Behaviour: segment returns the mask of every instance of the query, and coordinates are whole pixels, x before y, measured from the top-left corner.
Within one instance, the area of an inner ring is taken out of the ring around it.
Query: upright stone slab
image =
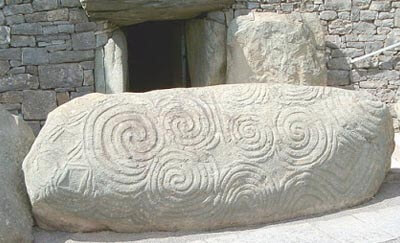
[[[138,0],[113,1],[105,0],[81,0],[82,5],[92,19],[101,20],[107,20],[119,26],[126,26],[148,21],[174,20],[179,19],[189,19],[197,16],[203,13],[230,7],[234,2],[233,0],[187,0],[183,1],[177,0],[156,0],[158,1]]]
[[[212,20],[204,19],[197,19],[186,22],[186,41],[188,57],[189,72],[192,86],[195,87],[207,86],[221,84],[225,83],[226,75],[226,27],[225,25]]]
[[[327,73],[326,66],[324,37],[321,25],[318,16],[309,13],[303,14],[296,13],[292,14],[260,13],[254,11],[248,15],[235,18],[230,24],[228,30],[227,49],[228,53],[227,74],[227,83],[231,84],[236,83],[257,82],[266,83],[282,83],[312,85],[327,85]]]
[[[0,179],[1,183],[0,190],[0,243],[19,242],[23,243],[28,242],[32,242],[32,227],[33,223],[31,215],[29,201],[26,192],[22,170],[22,163],[32,144],[35,138],[31,129],[20,117],[11,114],[0,105]]]
[[[112,95],[94,94],[75,99],[52,112],[23,165],[28,191],[37,223],[41,228],[71,231],[112,230],[122,232],[195,230],[204,230],[269,222],[331,211],[359,204],[369,199],[377,192],[389,167],[393,144],[393,131],[391,115],[385,105],[369,94],[332,88],[284,85],[256,84],[239,84],[198,88],[162,90],[145,93],[128,93]]]
[[[121,30],[118,30],[113,32],[112,36],[104,47],[96,49],[96,65],[95,69],[96,75],[96,92],[111,94],[116,93],[121,93],[127,91],[128,87],[128,50],[126,38],[124,34]]]

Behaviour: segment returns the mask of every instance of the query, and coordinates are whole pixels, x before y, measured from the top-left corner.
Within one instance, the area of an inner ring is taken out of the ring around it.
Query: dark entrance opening
[[[163,21],[161,22],[148,22],[126,27],[124,30],[128,44],[129,81],[128,91],[133,92],[143,92],[153,90],[188,86],[188,80],[185,47],[184,22],[180,21]]]

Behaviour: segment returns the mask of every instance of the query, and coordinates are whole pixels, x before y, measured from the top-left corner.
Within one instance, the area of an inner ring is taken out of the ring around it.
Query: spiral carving
[[[278,135],[281,141],[279,144],[278,154],[283,161],[295,166],[309,165],[313,165],[325,162],[328,157],[333,153],[332,148],[335,144],[334,140],[333,131],[329,124],[325,124],[320,120],[309,110],[303,107],[290,107],[279,112],[275,121],[278,131]]]
[[[99,166],[107,177],[118,185],[113,188],[123,194],[133,194],[138,191],[144,186],[149,162],[163,148],[163,140],[156,128],[153,118],[148,116],[143,110],[143,104],[117,104],[111,102],[101,105],[99,108],[95,108],[88,117],[85,124],[84,131],[85,151],[89,159],[95,166]],[[110,187],[114,187],[111,183]]]
[[[175,143],[187,147],[193,147],[197,149],[203,148],[208,149],[214,148],[218,142],[218,138],[216,135],[217,128],[215,123],[215,119],[213,113],[208,104],[199,98],[194,98],[189,96],[181,97],[164,97],[157,103],[157,107],[159,107],[160,111],[159,117],[163,118],[163,126],[171,135]]]
[[[320,87],[303,86],[295,85],[288,85],[283,88],[282,87],[278,89],[278,98],[279,96],[278,102],[285,104],[311,104],[313,103],[324,95],[324,89]]]
[[[252,213],[265,215],[266,211],[274,204],[274,199],[271,195],[278,190],[270,176],[266,171],[256,164],[241,162],[237,162],[228,166],[225,171],[222,172],[221,180],[222,202],[226,211],[224,216],[227,217],[241,215],[244,211],[249,217]]]
[[[149,202],[148,207],[149,212],[158,218],[155,220],[168,219],[185,219],[186,217],[197,218],[207,218],[215,209],[214,205],[216,198],[216,187],[218,182],[219,172],[214,160],[210,158],[207,159],[201,158],[192,153],[181,151],[171,151],[160,156],[159,160],[152,163],[151,169],[149,172],[148,198]]]
[[[232,133],[232,137],[234,142],[241,150],[241,154],[247,159],[261,162],[265,162],[273,155],[275,146],[274,141],[275,139],[274,134],[272,129],[265,124],[259,116],[253,115],[239,115],[231,120],[231,126],[230,130]]]
[[[223,98],[224,96],[224,100],[230,101],[233,105],[248,106],[246,105],[257,104],[264,104],[268,102],[269,98],[269,90],[262,84],[252,83],[248,83],[245,87],[241,87],[236,89],[230,89],[224,93]]]

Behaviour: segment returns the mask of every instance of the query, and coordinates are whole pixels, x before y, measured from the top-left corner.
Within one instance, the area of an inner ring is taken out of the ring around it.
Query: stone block
[[[25,21],[28,23],[45,22],[47,22],[47,15],[43,12],[35,12],[37,13],[27,14],[25,16]]]
[[[89,21],[87,16],[84,10],[80,9],[71,9],[69,12],[69,23],[74,24],[82,23],[87,22]]]
[[[47,50],[44,48],[23,48],[22,51],[22,63],[25,65],[38,65],[45,64],[49,63],[49,56]]]
[[[36,43],[34,36],[15,35],[13,35],[11,39],[11,46],[14,47],[35,47]]]
[[[92,22],[87,22],[85,23],[80,23],[75,25],[75,30],[77,33],[82,32],[86,32],[95,31],[97,27],[96,23]]]
[[[4,60],[0,60],[0,76],[4,76],[8,71],[10,69],[10,65],[8,61]]]
[[[64,7],[72,8],[75,7],[80,7],[82,6],[79,0],[61,0],[61,6]]]
[[[69,10],[66,8],[62,9],[58,9],[50,11],[47,12],[47,20],[50,21],[68,21],[69,19]]]
[[[58,92],[57,94],[56,92],[57,105],[59,106],[63,104],[68,102],[70,100],[69,93],[67,92]]]
[[[36,23],[23,23],[21,24],[12,25],[11,28],[11,34],[22,35],[39,35],[43,33],[41,24]]]
[[[370,6],[370,10],[381,11],[390,11],[391,9],[391,1],[373,0],[375,1],[372,1]]]
[[[28,74],[20,74],[16,75],[13,75],[0,78],[0,92],[10,91],[21,90],[33,89],[37,89],[39,86],[38,78],[32,75]]]
[[[93,70],[84,70],[84,81],[83,85],[85,86],[89,86],[94,85],[94,77]]]
[[[21,15],[17,15],[7,16],[6,19],[6,24],[10,26],[11,25],[18,24],[26,22],[25,21],[24,15],[20,14]]]
[[[333,20],[337,18],[337,14],[336,11],[329,10],[327,11],[322,11],[320,14],[320,19],[329,21],[332,20]]]
[[[374,24],[365,22],[361,22],[357,23],[353,23],[353,29],[352,33],[355,34],[372,34],[370,35],[376,34],[376,28],[377,28]]]
[[[217,22],[203,19],[197,19],[186,22],[186,40],[189,71],[191,80],[191,84],[193,87],[197,87],[221,84],[225,83],[226,77],[226,67],[227,63],[226,42],[227,29],[225,24],[221,24]]]
[[[366,21],[375,20],[377,18],[378,14],[378,12],[376,11],[366,10],[362,10],[360,13],[360,20],[362,21]]]
[[[94,33],[95,32],[86,32],[82,33],[72,34],[72,45],[74,50],[86,50],[95,49],[96,47],[96,39]]]
[[[19,48],[9,48],[5,49],[0,49],[0,60],[21,60],[21,49]]]
[[[22,103],[23,99],[23,92],[21,91],[10,91],[6,92],[0,93],[0,103],[5,104],[11,104]]]
[[[325,4],[324,5],[325,9],[330,10],[346,11],[351,10],[352,2],[352,0],[325,0]]]
[[[49,10],[55,9],[58,8],[58,1],[56,0],[33,0],[32,5],[34,10],[38,11]],[[46,14],[41,13],[44,15]]]
[[[32,229],[33,223],[30,205],[26,191],[23,174],[21,169],[23,160],[34,141],[35,137],[29,126],[25,123],[21,117],[12,115],[0,105],[0,176],[2,185],[0,188],[0,238],[3,243],[16,242],[27,243],[33,241]]]
[[[6,21],[6,19],[2,11],[0,11],[0,25],[4,25],[5,21]]]
[[[41,228],[62,231],[93,231],[110,230],[121,232],[208,230],[227,227],[244,226],[324,213],[356,205],[372,198],[378,190],[389,168],[394,145],[392,118],[388,108],[375,97],[366,93],[323,87],[261,84],[257,83],[156,91],[138,94],[133,93],[113,95],[93,94],[72,100],[52,112],[23,165],[28,192],[36,221]]]
[[[40,84],[41,88],[46,89],[59,88],[78,87],[82,86],[83,82],[83,71],[82,67],[78,64],[50,64],[52,65],[39,66],[39,76]]]
[[[342,86],[349,85],[350,83],[350,71],[340,70],[328,70],[328,86]]]
[[[56,98],[56,93],[53,91],[46,91],[38,90],[36,91],[32,90],[24,90],[23,95],[22,112],[25,120],[46,120],[48,113],[55,109],[57,107]]]
[[[148,4],[146,1],[128,0],[121,2],[111,2],[108,0],[86,0],[83,5],[85,9],[91,17],[92,19],[101,20],[108,20],[113,23],[120,26],[125,26],[154,20],[187,19],[193,18],[201,14],[230,7],[234,2],[234,0],[204,0],[200,1],[196,0],[187,0],[183,1],[179,0],[173,0],[152,2],[152,4]]]
[[[10,35],[10,28],[6,26],[0,26],[0,44],[9,44],[11,40]]]
[[[394,19],[394,26],[396,27],[400,27],[400,9],[396,9]]]
[[[95,55],[93,50],[88,50],[90,51],[58,51],[50,53],[49,56],[50,63],[55,63],[53,64],[61,63],[80,62],[93,60]]]
[[[3,12],[5,16],[8,16],[20,14],[26,14],[33,13],[33,9],[31,4],[29,3],[25,3],[27,4],[10,5],[6,5],[3,9]]]
[[[241,16],[233,20],[228,28],[227,47],[227,83],[256,82],[300,84],[309,85],[326,85],[327,79],[325,53],[325,43],[323,31],[319,21],[319,17],[314,14],[293,14],[257,13]]]
[[[74,25],[72,24],[66,24],[62,25],[58,25],[58,32],[63,33],[74,33],[75,29]]]

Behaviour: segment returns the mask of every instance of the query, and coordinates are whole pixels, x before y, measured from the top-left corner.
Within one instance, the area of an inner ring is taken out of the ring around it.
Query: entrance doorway
[[[149,22],[138,24],[124,28],[124,32],[126,36],[128,48],[129,83],[128,92],[144,92],[152,90],[182,87],[190,87],[189,76],[187,70],[186,52],[185,43],[185,30],[183,21],[161,21],[159,22]]]

